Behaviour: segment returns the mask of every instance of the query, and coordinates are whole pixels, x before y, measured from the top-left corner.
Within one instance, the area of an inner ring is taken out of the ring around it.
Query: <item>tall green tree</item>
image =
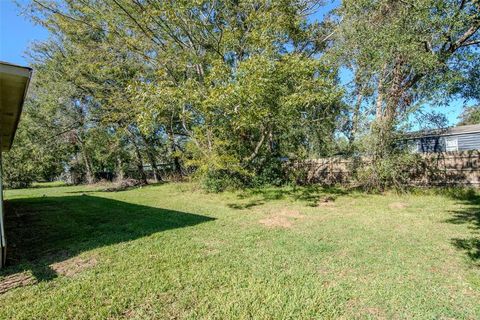
[[[89,98],[91,112],[103,123],[125,131],[141,159],[140,144],[144,147],[151,166],[155,164],[155,148],[151,148],[153,140],[167,147],[167,151],[176,168],[180,165],[180,157],[204,175],[213,171],[247,178],[257,175],[284,156],[306,156],[310,152],[325,153],[334,135],[335,122],[342,108],[335,70],[316,58],[323,49],[324,43],[316,40],[324,31],[320,25],[309,23],[307,17],[318,2],[297,0],[279,1],[140,1],[111,0],[97,1],[50,1],[34,0],[30,8],[34,18],[48,28],[55,35],[59,50],[64,56],[62,75],[68,75],[65,79]]]
[[[478,56],[480,17],[480,3],[476,0],[421,0],[411,1],[371,0],[351,1],[345,0],[336,12],[338,24],[333,33],[334,44],[333,57],[341,57],[341,63],[354,73],[354,84],[352,92],[356,101],[353,119],[357,118],[360,107],[373,107],[374,120],[371,127],[374,138],[374,153],[381,157],[391,149],[395,128],[402,120],[406,119],[415,103],[444,99],[452,88],[465,80],[464,76],[474,69]],[[351,128],[355,132],[356,123]]]

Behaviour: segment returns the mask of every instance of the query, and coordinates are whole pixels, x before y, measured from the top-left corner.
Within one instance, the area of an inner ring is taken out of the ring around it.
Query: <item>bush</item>
[[[12,188],[12,189],[29,187],[37,178],[37,171],[35,167],[35,162],[28,160],[30,154],[22,149],[17,148],[13,149],[13,147],[11,151],[3,154],[4,158],[3,171],[3,182],[7,188]]]
[[[260,171],[253,177],[248,185],[250,187],[259,187],[267,185],[279,186],[285,183],[285,171],[280,161],[276,159],[272,159],[263,167],[262,167]]]
[[[392,188],[400,191],[404,191],[410,186],[411,186],[417,172],[418,167],[421,166],[421,158],[418,154],[402,153],[395,153],[383,158],[373,159],[370,164],[364,165],[356,170],[355,178],[359,186],[367,191],[373,192],[383,191]]]
[[[245,177],[241,176],[238,172],[233,172],[226,170],[209,170],[202,176],[202,184],[204,189],[210,192],[220,192],[224,191],[228,189],[238,189],[245,186]]]
[[[286,177],[287,175],[281,161],[276,159],[269,159],[269,161],[262,165],[258,165],[258,169],[252,168],[250,170],[242,169],[233,170],[220,168],[209,168],[205,170],[198,170],[197,175],[201,180],[203,188],[210,192],[221,192],[227,190],[234,190],[248,187],[277,186],[283,185],[286,181]]]

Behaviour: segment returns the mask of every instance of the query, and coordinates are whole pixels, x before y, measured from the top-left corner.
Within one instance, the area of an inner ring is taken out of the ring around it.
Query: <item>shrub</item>
[[[29,153],[21,149],[17,148],[7,153],[4,153],[3,178],[3,182],[7,188],[12,188],[12,189],[29,187],[37,178],[37,172],[34,161],[28,161]]]
[[[245,177],[241,176],[238,172],[233,172],[226,170],[214,170],[210,169],[202,177],[202,185],[204,189],[210,192],[220,192],[224,191],[228,189],[239,189],[245,185]]]
[[[280,160],[275,159],[271,159],[267,164],[263,166],[259,172],[258,171],[248,184],[248,186],[259,187],[267,185],[279,186],[285,183],[285,171]]]
[[[401,191],[405,191],[410,186],[411,186],[421,164],[421,158],[418,154],[402,153],[395,153],[382,158],[374,159],[368,164],[363,163],[363,166],[357,169],[355,173],[355,179],[359,186],[367,191],[374,192],[382,191],[391,188]]]

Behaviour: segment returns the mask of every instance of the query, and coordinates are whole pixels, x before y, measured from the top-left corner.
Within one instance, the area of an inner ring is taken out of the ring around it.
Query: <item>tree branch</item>
[[[252,161],[258,154],[262,145],[263,145],[266,135],[266,134],[264,131],[254,150],[251,155],[247,157],[244,161],[246,163],[248,163]]]
[[[480,44],[480,39],[476,40],[473,40],[465,42],[462,46],[463,47],[473,45]]]
[[[476,23],[469,28],[450,48],[450,52],[452,52],[452,53],[462,46],[465,46],[465,44],[469,38],[473,36],[480,28],[480,19],[476,21]]]

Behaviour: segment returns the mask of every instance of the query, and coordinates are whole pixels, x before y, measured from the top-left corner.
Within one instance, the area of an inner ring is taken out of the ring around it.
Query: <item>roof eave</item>
[[[13,94],[7,89],[10,83],[9,80],[15,81],[17,78],[21,84],[16,92],[14,96],[17,96],[15,103],[9,104],[7,99],[7,105],[2,105],[2,113],[5,110],[15,110],[15,117],[11,123],[7,128],[8,136],[8,143],[6,144],[2,143],[0,147],[1,151],[7,151],[11,149],[18,126],[26,97],[31,78],[32,72],[31,68],[0,61],[0,73],[4,75],[2,86],[5,85],[7,90],[2,89],[2,95]],[[8,116],[8,114],[3,114],[0,116]],[[5,96],[0,97],[2,100]]]

